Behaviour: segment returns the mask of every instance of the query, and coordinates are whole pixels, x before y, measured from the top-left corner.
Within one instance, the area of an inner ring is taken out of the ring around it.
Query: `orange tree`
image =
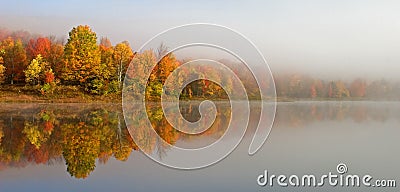
[[[100,69],[101,57],[99,48],[97,44],[97,38],[96,33],[91,30],[89,26],[82,26],[82,25],[73,28],[69,34],[69,38],[64,48],[64,61],[65,63],[61,77],[66,84],[80,85],[84,87],[87,91],[91,92],[96,89],[96,85],[94,85],[98,79],[100,75]]]

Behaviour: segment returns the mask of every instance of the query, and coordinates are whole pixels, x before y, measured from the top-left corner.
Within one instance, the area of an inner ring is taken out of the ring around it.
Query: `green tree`
[[[81,26],[74,27],[69,33],[69,38],[64,48],[64,59],[65,63],[63,71],[62,78],[66,83],[73,84],[78,84],[86,87],[95,79],[99,77],[100,70],[100,66],[101,58],[99,48],[97,44],[97,38],[96,33],[91,30],[89,26]]]

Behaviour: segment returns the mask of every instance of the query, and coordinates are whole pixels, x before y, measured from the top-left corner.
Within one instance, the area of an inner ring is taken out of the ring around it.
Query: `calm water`
[[[243,141],[234,152],[222,161],[210,167],[191,171],[182,171],[161,166],[148,158],[140,152],[130,136],[124,122],[121,107],[116,105],[46,104],[1,104],[0,115],[0,191],[162,191],[380,191],[398,191],[398,188],[377,188],[325,187],[309,188],[257,186],[256,177],[267,170],[273,174],[297,175],[314,174],[318,176],[332,172],[336,173],[336,166],[342,162],[348,166],[348,173],[363,175],[368,174],[380,179],[396,179],[399,186],[400,156],[398,149],[400,142],[400,103],[396,102],[292,102],[278,104],[276,120],[268,140],[259,152],[253,156],[248,156],[247,152],[251,136],[252,128]],[[196,147],[215,142],[224,132],[230,119],[229,103],[217,103],[219,119],[208,131],[198,137],[189,136],[172,129],[166,122],[158,108],[151,109],[150,117],[157,131],[168,143],[183,147]],[[196,105],[187,104],[180,107],[184,117],[194,122],[199,116]],[[149,140],[148,150],[159,153],[161,158],[171,155],[167,148],[157,145],[157,141]],[[254,113],[250,120],[253,127],[258,117]]]

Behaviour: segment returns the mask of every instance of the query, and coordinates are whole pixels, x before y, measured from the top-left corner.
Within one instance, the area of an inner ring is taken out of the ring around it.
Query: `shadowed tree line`
[[[296,98],[324,98],[343,99],[347,98],[366,99],[377,99],[400,100],[400,82],[391,82],[383,79],[379,80],[369,81],[365,79],[359,78],[349,82],[340,80],[323,80],[310,77],[310,76],[298,74],[288,74],[284,75],[276,75],[275,78],[277,97]]]

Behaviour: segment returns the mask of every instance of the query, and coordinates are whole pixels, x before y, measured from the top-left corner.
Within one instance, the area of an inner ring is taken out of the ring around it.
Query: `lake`
[[[399,181],[400,157],[398,150],[400,142],[400,102],[346,101],[299,101],[299,102],[278,102],[275,121],[267,141],[255,155],[249,156],[247,152],[257,119],[257,112],[250,117],[250,127],[240,145],[228,156],[221,161],[209,167],[188,171],[173,169],[156,163],[141,152],[133,141],[125,124],[122,107],[116,104],[16,104],[2,103],[0,110],[0,191],[162,191],[385,191],[398,191],[398,188],[358,187],[301,187],[259,186],[256,178],[266,170],[272,174],[294,175],[314,174],[318,176],[332,172],[336,173],[338,163],[345,163],[350,174],[369,175],[379,179],[394,179]],[[224,134],[230,118],[230,105],[226,102],[217,102],[218,118],[211,128],[198,136],[188,135],[173,129],[163,117],[161,108],[148,108],[153,126],[163,139],[170,144],[186,148],[203,146],[214,142]],[[145,150],[159,154],[159,158],[167,158],[173,154],[168,147],[160,145],[158,141],[150,139],[143,135],[143,139],[147,144]],[[199,119],[197,104],[187,103],[179,107],[183,116],[191,122]],[[252,104],[252,110],[257,111],[258,107]],[[140,130],[139,120],[135,129]]]

